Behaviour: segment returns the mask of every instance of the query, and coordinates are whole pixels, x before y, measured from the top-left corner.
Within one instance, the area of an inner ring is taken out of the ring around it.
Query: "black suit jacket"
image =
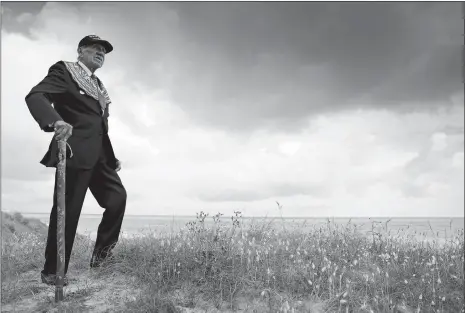
[[[48,132],[55,131],[49,125],[59,120],[63,120],[73,126],[72,136],[67,141],[73,153],[72,158],[68,147],[67,160],[67,167],[90,169],[94,167],[99,157],[102,148],[109,165],[115,169],[117,162],[108,133],[109,104],[103,114],[99,102],[92,97],[84,93],[73,79],[61,60],[50,67],[48,74],[41,82],[31,89],[25,100],[31,114],[43,131]],[[48,167],[56,167],[58,160],[58,145],[57,140],[53,138],[47,151],[40,163]]]

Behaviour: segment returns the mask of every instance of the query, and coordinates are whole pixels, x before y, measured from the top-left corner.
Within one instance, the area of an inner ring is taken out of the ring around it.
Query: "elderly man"
[[[28,93],[25,99],[31,114],[42,130],[46,132],[54,132],[54,137],[51,142],[48,151],[40,162],[47,167],[56,167],[58,163],[58,140],[66,139],[69,147],[67,157],[65,206],[66,204],[65,233],[65,275],[67,272],[79,218],[88,187],[104,212],[98,231],[95,246],[90,263],[90,267],[96,267],[109,257],[114,246],[118,240],[126,206],[126,191],[117,173],[120,169],[120,163],[115,156],[108,133],[108,123],[110,99],[104,85],[95,75],[95,71],[103,66],[106,55],[114,49],[111,44],[97,36],[91,35],[83,38],[78,45],[78,62],[60,61],[51,66],[46,77]],[[45,263],[40,275],[43,283],[54,285],[57,265],[57,188],[55,175],[55,189],[45,252]],[[66,275],[64,285],[69,284]]]

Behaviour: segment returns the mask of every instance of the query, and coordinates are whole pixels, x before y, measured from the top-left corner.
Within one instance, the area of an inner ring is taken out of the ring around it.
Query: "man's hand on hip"
[[[117,172],[121,170],[121,161],[118,160],[116,163],[116,167],[115,171]]]
[[[53,126],[55,131],[56,136],[56,140],[67,140],[72,134],[72,132],[73,126],[63,121],[56,121]]]

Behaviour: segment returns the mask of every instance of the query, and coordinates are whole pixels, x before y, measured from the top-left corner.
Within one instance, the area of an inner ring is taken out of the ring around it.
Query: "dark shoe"
[[[90,267],[93,268],[97,268],[101,266],[102,261],[99,259],[93,256],[90,262]]]
[[[100,257],[96,254],[93,254],[90,263],[90,267],[93,268],[101,267],[104,265],[109,265],[111,262],[112,258],[112,254],[110,253],[105,257]]]
[[[56,285],[56,275],[54,274],[44,274],[42,271],[41,274],[41,281],[46,284],[49,285]],[[65,275],[63,282],[63,285],[66,286],[68,285],[68,279]]]

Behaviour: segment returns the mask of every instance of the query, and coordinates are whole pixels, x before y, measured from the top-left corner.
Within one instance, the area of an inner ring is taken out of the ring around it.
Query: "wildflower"
[[[281,308],[282,308],[283,311],[286,312],[291,309],[290,308],[288,301],[285,301]]]
[[[405,282],[403,283],[408,284],[408,281],[406,280],[403,281]]]
[[[422,300],[422,294],[421,295],[420,293],[419,300]]]

